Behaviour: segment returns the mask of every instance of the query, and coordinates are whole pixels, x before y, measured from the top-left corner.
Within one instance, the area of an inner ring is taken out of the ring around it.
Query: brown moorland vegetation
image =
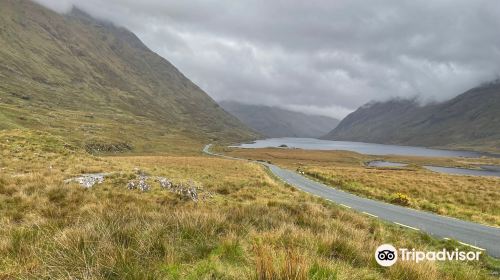
[[[89,155],[48,134],[21,130],[0,132],[0,215],[2,224],[0,234],[0,279],[7,279],[300,279],[488,279],[493,272],[498,270],[498,262],[484,255],[479,262],[408,263],[401,262],[390,268],[378,267],[373,258],[374,249],[383,242],[424,250],[461,247],[457,242],[438,240],[421,233],[403,229],[336,206],[325,201],[300,192],[275,180],[258,164],[211,158],[203,156],[145,156],[97,157]],[[165,191],[153,182],[150,192],[126,189],[126,183],[138,169],[151,175],[168,177],[175,182],[191,180],[214,194],[212,198],[195,202],[172,192]],[[64,179],[88,172],[111,172],[110,176],[101,184],[87,190],[75,183],[65,184]]]
[[[469,159],[459,158],[435,158],[388,156],[370,156],[344,151],[312,151],[296,149],[241,149],[219,148],[220,151],[236,157],[269,161],[293,170],[300,169],[311,177],[353,193],[368,197],[440,214],[496,226],[500,226],[500,178],[495,177],[461,176],[442,174],[432,172],[421,167],[423,165],[434,165],[464,167],[470,168],[482,164],[500,164],[500,159],[488,158]],[[400,168],[379,168],[367,167],[366,163],[372,160],[383,160],[400,162],[410,164],[406,167]]]

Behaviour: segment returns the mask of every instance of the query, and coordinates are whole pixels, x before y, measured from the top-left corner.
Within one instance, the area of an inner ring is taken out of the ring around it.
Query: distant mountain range
[[[392,100],[385,102],[373,102],[361,107],[349,115],[332,131],[322,138],[324,139],[357,141],[392,144],[400,144],[424,146],[437,146],[453,148],[464,148],[500,152],[500,82],[496,81],[472,89],[446,102],[422,106],[413,100]]]
[[[309,115],[297,112],[282,109],[274,107],[255,105],[248,105],[231,101],[224,101],[219,104],[228,112],[235,116],[248,126],[258,132],[266,136],[275,138],[280,137],[296,137],[317,138],[324,135],[333,129],[339,122],[339,120],[328,117],[316,115]]]
[[[148,147],[151,140],[180,136],[205,142],[219,140],[235,141],[253,139],[258,136],[236,118],[227,113],[202,90],[165,59],[148,49],[134,34],[123,28],[95,19],[76,9],[66,15],[60,15],[28,0],[1,0],[0,16],[0,129],[21,128],[39,129],[66,136],[85,145],[107,148],[122,146]]]

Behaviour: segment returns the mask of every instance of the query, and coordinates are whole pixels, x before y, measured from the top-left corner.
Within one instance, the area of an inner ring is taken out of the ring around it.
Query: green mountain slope
[[[344,140],[394,144],[401,144],[425,146],[437,146],[453,148],[465,148],[500,152],[500,82],[496,81],[470,90],[448,101],[442,103],[423,106],[419,106],[416,102],[409,100],[393,100],[386,102],[373,103],[365,105],[345,118],[335,129],[323,138],[333,140]]]
[[[109,23],[98,21],[77,10],[67,15],[61,15],[26,0],[0,0],[0,129],[17,128],[36,128],[65,136],[90,148],[113,150],[118,147],[151,150],[164,141],[173,138],[195,139],[201,141],[217,140],[234,141],[254,138],[255,134],[235,118],[224,111],[204,92],[167,61],[147,48],[133,33]]]
[[[317,115],[309,115],[273,107],[241,104],[237,102],[226,101],[220,103],[224,109],[238,118],[245,124],[264,135],[268,137],[305,137],[316,138],[324,135],[333,129],[340,121],[336,119]]]

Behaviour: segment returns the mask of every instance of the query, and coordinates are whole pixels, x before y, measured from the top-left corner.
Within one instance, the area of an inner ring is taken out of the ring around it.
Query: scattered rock
[[[182,196],[190,199],[194,201],[198,201],[198,189],[193,182],[191,182],[186,186],[182,184],[176,185],[174,185],[174,189],[176,193]]]
[[[187,184],[181,183],[174,183],[167,178],[159,176],[152,176],[146,175],[146,173],[138,169],[134,169],[138,174],[136,179],[134,179],[128,182],[127,187],[129,189],[139,189],[143,191],[148,191],[151,187],[147,182],[148,179],[151,179],[159,183],[160,187],[164,190],[170,191],[175,193],[185,198],[187,198],[196,202],[200,199],[205,200],[209,198],[214,198],[212,193],[203,191],[203,189],[191,181]]]
[[[82,187],[86,188],[90,188],[97,184],[99,184],[103,183],[105,178],[108,174],[104,173],[96,173],[94,174],[82,174],[82,175],[78,177],[65,180],[65,183],[75,182],[79,183]]]
[[[140,177],[138,184],[138,187],[141,191],[145,192],[150,190],[150,185],[146,182],[147,178],[148,177]]]
[[[127,187],[129,190],[136,189],[135,183],[134,181],[130,181],[127,183]]]
[[[139,175],[136,179],[129,181],[127,185],[127,188],[131,190],[134,189],[138,189],[142,191],[142,192],[146,192],[150,190],[151,186],[147,183],[147,181],[149,177],[145,175]]]
[[[200,200],[200,199],[204,201],[210,198],[213,198],[213,193],[206,191],[204,191],[202,187],[196,185],[192,180],[187,183],[174,183],[170,180],[164,177],[156,176],[150,176],[138,169],[136,169],[136,178],[129,181],[126,186],[128,190],[139,190],[143,192],[147,192],[151,189],[151,185],[148,182],[148,180],[153,180],[158,183],[161,189],[169,191],[196,202]],[[110,175],[107,173],[97,173],[93,174],[84,174],[78,177],[65,180],[66,183],[75,182],[79,183],[83,188],[90,188],[96,185],[104,182],[106,176]]]
[[[173,183],[166,178],[162,177],[158,177],[157,179],[161,187],[161,188],[169,190],[172,189],[173,185]]]

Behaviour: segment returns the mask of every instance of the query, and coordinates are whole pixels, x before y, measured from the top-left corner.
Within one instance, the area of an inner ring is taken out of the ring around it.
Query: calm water
[[[500,172],[500,166],[488,165],[484,165],[480,167],[484,170],[493,171]]]
[[[500,171],[490,170],[491,169],[486,169],[478,170],[459,168],[444,167],[430,166],[424,166],[425,168],[435,172],[450,174],[457,175],[463,175],[484,176],[491,176],[500,177]]]
[[[422,166],[427,169],[435,172],[448,174],[455,175],[461,175],[484,176],[489,176],[500,177],[500,166],[481,166],[481,169],[478,170],[476,169],[454,168],[450,167],[428,166]],[[368,163],[368,166],[373,167],[403,167],[407,166],[407,164],[385,161],[372,161]]]
[[[281,145],[286,145],[291,148],[295,148],[315,150],[344,150],[356,152],[364,154],[375,155],[395,155],[414,156],[437,157],[480,157],[482,154],[476,152],[433,149],[421,147],[390,145],[357,142],[341,141],[333,141],[305,138],[269,138],[271,139],[258,140],[253,143],[242,144],[236,147],[247,148],[254,148],[277,147]]]
[[[368,163],[368,166],[373,167],[403,167],[407,166],[407,164],[394,162],[384,161],[372,161]]]

